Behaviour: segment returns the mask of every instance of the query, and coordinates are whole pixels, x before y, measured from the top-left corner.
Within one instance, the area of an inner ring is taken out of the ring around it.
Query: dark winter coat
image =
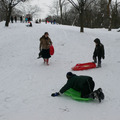
[[[32,27],[32,24],[31,21],[29,26]]]
[[[104,60],[105,56],[104,45],[100,43],[96,45],[93,55],[94,58],[98,56],[99,57],[103,58]]]
[[[95,83],[94,85],[94,82],[91,77],[87,76],[81,76],[73,75],[72,77],[68,79],[67,83],[60,89],[60,93],[64,93],[66,91],[71,88],[77,91],[81,92],[81,97],[85,97],[83,96],[87,95],[93,91]]]

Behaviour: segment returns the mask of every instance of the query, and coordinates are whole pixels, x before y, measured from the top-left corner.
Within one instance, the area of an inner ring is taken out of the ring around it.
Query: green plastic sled
[[[94,99],[90,98],[81,98],[81,93],[71,88],[65,92],[63,93],[66,95],[72,97],[72,99],[80,101],[90,101]]]

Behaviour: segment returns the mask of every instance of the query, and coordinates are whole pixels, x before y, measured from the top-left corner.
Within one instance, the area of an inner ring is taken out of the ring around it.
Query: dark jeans
[[[97,63],[97,58],[98,60],[98,66],[101,66],[101,56],[96,56],[98,57],[94,57],[94,62]]]

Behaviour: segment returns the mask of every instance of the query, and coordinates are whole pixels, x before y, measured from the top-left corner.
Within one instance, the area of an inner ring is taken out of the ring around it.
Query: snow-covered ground
[[[113,30],[109,32],[105,29],[85,29],[85,33],[79,33],[79,27],[64,26],[60,25],[43,24],[33,24],[33,28],[27,28],[25,23],[18,23],[10,24],[10,27],[6,28],[4,26],[4,22],[1,22],[0,25],[0,120],[120,120],[120,94],[119,96],[120,87],[120,34],[117,30]],[[102,60],[102,68],[83,71],[72,72],[78,75],[87,75],[92,76],[96,84],[95,89],[102,87],[105,94],[105,99],[102,103],[98,103],[98,101],[88,102],[79,102],[69,98],[65,96],[56,97],[54,98],[50,96],[52,92],[58,91],[66,82],[66,73],[70,71],[73,66],[77,63],[82,63],[92,61],[92,56],[94,49],[95,45],[93,41],[96,38],[100,38],[105,47],[105,60]],[[55,54],[51,57],[49,66],[43,64],[43,59],[36,59],[38,55],[39,49],[39,39],[46,31],[49,32],[52,41],[55,48]]]

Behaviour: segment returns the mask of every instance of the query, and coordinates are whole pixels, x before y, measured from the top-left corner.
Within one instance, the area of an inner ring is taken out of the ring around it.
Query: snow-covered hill
[[[64,26],[60,25],[43,24],[33,24],[33,28],[27,28],[25,23],[18,23],[10,24],[9,28],[4,28],[4,22],[1,22],[0,25],[0,120],[120,120],[120,97],[119,93],[120,89],[120,81],[119,77],[120,71],[120,34],[117,30],[113,30],[109,32],[105,29],[85,29],[85,33],[79,33],[79,27]],[[96,84],[95,89],[102,87],[105,94],[105,100],[100,103],[96,101],[92,102],[81,102],[75,101],[65,96],[56,97],[54,98],[50,96],[52,92],[58,91],[66,82],[66,75],[76,63],[80,63],[92,61],[92,56],[95,45],[93,41],[95,38],[99,38],[105,47],[105,60],[102,60],[102,68],[82,71],[73,72],[78,75],[87,75],[92,76]],[[43,59],[37,59],[39,48],[39,39],[46,31],[49,32],[52,41],[55,48],[55,54],[51,57],[49,66],[43,64]]]

